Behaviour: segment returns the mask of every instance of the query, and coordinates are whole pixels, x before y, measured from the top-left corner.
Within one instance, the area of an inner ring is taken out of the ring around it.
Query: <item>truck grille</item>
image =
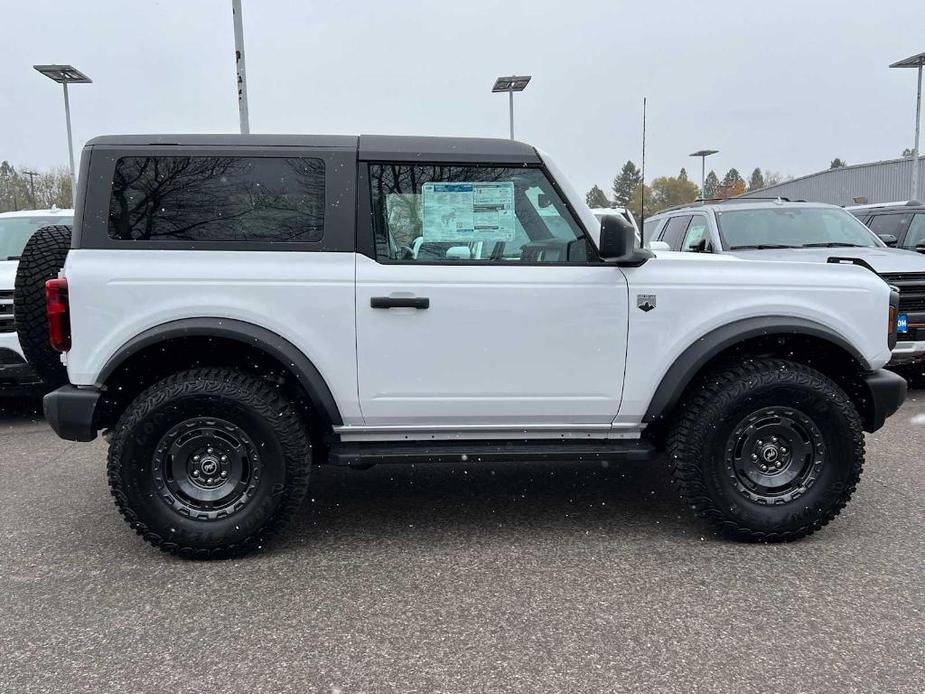
[[[5,333],[14,332],[13,295],[13,290],[0,290],[0,333]]]
[[[886,282],[897,287],[900,292],[900,302],[899,307],[900,313],[925,312],[925,273],[893,273],[880,275]]]

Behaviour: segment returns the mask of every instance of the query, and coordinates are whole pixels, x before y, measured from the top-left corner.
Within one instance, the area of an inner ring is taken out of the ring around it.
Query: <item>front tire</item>
[[[228,369],[200,368],[173,375],[143,391],[123,413],[111,436],[108,469],[110,487],[118,508],[131,527],[148,542],[168,552],[196,558],[217,558],[241,555],[259,547],[281,531],[301,505],[307,491],[312,452],[303,420],[290,401],[273,385],[250,375]]]
[[[697,515],[710,521],[723,535],[740,541],[773,542],[794,540],[814,532],[834,519],[852,496],[860,477],[864,460],[864,440],[861,420],[851,400],[837,384],[821,373],[801,364],[779,359],[758,359],[714,372],[694,386],[681,405],[667,440],[670,471],[682,498]]]

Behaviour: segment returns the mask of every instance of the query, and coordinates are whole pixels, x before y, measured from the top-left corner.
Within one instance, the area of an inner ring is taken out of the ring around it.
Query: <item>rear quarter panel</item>
[[[130,339],[148,329],[180,318],[204,317],[234,319],[261,326],[287,339],[312,361],[326,381],[340,409],[345,424],[361,422],[357,400],[354,294],[355,266],[353,253],[278,251],[134,250],[74,249],[69,254],[65,268],[70,294],[72,346],[66,357],[69,379],[74,385],[94,385],[107,361]]]

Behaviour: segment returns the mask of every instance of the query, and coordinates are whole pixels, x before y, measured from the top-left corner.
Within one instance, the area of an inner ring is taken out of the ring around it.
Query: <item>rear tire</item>
[[[311,447],[302,417],[278,388],[263,380],[231,369],[201,368],[172,375],[141,393],[122,415],[111,436],[108,469],[109,484],[117,506],[129,525],[148,542],[168,552],[194,558],[220,558],[240,555],[258,548],[282,531],[305,498],[311,464]]]
[[[66,369],[61,362],[60,354],[52,348],[49,339],[45,292],[46,281],[57,277],[65,262],[71,243],[71,227],[66,225],[52,225],[37,230],[28,241],[20,257],[14,287],[14,325],[26,360],[48,388],[56,388],[69,382]]]
[[[697,515],[710,521],[722,534],[733,539],[754,542],[791,541],[812,533],[833,520],[852,496],[860,477],[864,460],[864,440],[861,420],[852,402],[837,384],[816,370],[797,363],[776,359],[759,359],[717,370],[694,386],[681,405],[667,440],[670,470],[682,498]]]

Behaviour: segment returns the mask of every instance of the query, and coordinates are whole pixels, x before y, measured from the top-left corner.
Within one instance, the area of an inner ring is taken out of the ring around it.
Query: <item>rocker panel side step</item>
[[[657,453],[654,447],[648,440],[636,440],[527,442],[519,441],[463,441],[400,443],[336,443],[331,446],[328,460],[329,464],[347,466],[366,466],[382,463],[450,463],[539,461],[560,459],[575,460],[640,461],[649,460]]]

